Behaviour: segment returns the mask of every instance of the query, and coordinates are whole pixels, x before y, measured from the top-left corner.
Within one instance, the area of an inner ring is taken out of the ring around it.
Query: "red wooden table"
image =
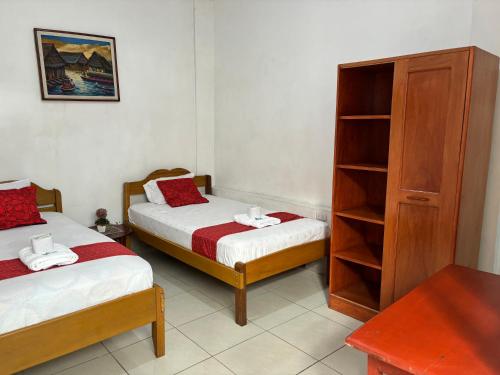
[[[346,339],[347,344],[368,354],[368,375],[389,374],[448,374],[459,375],[500,374],[500,276],[459,266],[450,265],[437,273],[401,299],[370,320]]]

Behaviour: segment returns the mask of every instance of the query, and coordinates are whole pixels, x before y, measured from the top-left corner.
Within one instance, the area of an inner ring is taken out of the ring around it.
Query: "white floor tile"
[[[149,324],[138,328],[113,337],[104,341],[103,342],[104,346],[110,351],[112,352],[145,339],[151,337],[151,324]]]
[[[327,289],[319,275],[307,270],[303,270],[284,278],[280,279],[268,286],[270,290],[306,308],[310,309],[315,308],[327,302]]]
[[[126,373],[123,369],[113,357],[109,354],[108,354],[77,366],[66,370],[57,375],[86,375],[90,374],[95,375],[126,375]]]
[[[155,358],[149,325],[103,342],[129,374],[166,374],[177,373],[199,375],[257,374],[352,375],[366,373],[366,355],[344,346],[344,339],[354,329],[360,327],[363,323],[328,308],[326,304],[327,293],[322,272],[322,263],[318,262],[280,274],[252,285],[248,289],[248,326],[240,327],[234,321],[234,288],[145,245],[137,252],[151,263],[155,272],[155,281],[166,290],[166,357]],[[105,352],[92,356],[80,350],[72,360],[60,359],[62,364],[39,366],[42,375],[65,370],[70,374],[83,374],[82,369],[94,375],[100,374],[101,369],[108,369],[108,374],[121,374],[121,370]],[[261,331],[269,328],[273,334]]]
[[[344,347],[322,360],[323,363],[339,372],[344,375],[365,375],[367,372],[367,355],[364,353],[350,347],[344,345]]]
[[[240,326],[235,323],[234,319],[234,315],[232,311],[225,309],[178,327],[178,329],[209,353],[214,355],[235,345],[241,342],[257,335],[263,332],[263,330],[250,322],[245,326]]]
[[[163,277],[175,277],[175,270],[177,266],[176,264],[172,264],[171,262],[164,259],[166,255],[161,254],[157,256],[144,258],[151,264],[155,275],[159,275]]]
[[[214,278],[203,281],[205,282],[198,286],[196,289],[210,298],[224,306],[230,306],[234,304],[235,295],[234,288],[227,284]]]
[[[313,310],[315,312],[329,319],[337,322],[353,330],[355,330],[362,326],[364,323],[353,318],[349,316],[329,308],[327,304],[325,304]]]
[[[144,374],[145,375],[160,375],[177,373],[202,361],[211,356],[190,340],[176,329],[173,329],[167,332],[166,341],[166,355],[160,358],[156,358],[154,354],[153,344],[151,340],[145,340],[127,347],[112,354],[125,369],[129,374],[134,375]]]
[[[213,358],[210,358],[181,372],[178,374],[187,375],[232,375],[233,373],[229,370],[217,360]]]
[[[249,296],[247,306],[247,318],[257,325],[265,329],[270,329],[299,315],[308,311],[304,308],[272,292],[267,292],[267,293],[255,296]]]
[[[320,260],[310,263],[306,265],[306,269],[313,272],[320,274],[324,274],[325,270],[325,264],[323,260],[321,258]]]
[[[25,371],[24,374],[37,375],[53,374],[96,358],[108,354],[108,352],[104,346],[100,343],[99,343],[80,350],[55,359],[32,368]]]
[[[339,375],[339,373],[323,364],[320,361],[312,366],[300,373],[300,375]]]
[[[314,359],[287,343],[272,335],[265,331],[264,333],[246,341],[216,356],[216,358],[232,371],[239,375],[276,374],[296,374],[314,363]]]
[[[328,299],[328,288],[327,290],[326,288],[321,291],[319,291],[310,295],[306,297],[302,298],[296,300],[295,303],[308,309],[313,309],[322,305],[323,304],[327,303]]]
[[[351,330],[337,323],[312,312],[308,312],[281,325],[272,329],[271,332],[286,341],[307,353],[317,359],[321,359],[343,346],[345,337],[351,333]]]
[[[151,265],[155,274],[168,278],[174,278],[178,279],[177,275],[182,275],[189,271],[194,269],[193,268],[169,256],[158,250],[152,249],[140,256],[145,258]]]
[[[160,286],[164,289],[165,297],[168,298],[173,297],[180,294],[188,292],[194,289],[193,287],[186,284],[181,281],[171,277],[167,277],[159,275],[160,274],[154,273],[154,282]]]
[[[266,289],[270,290],[279,285],[280,281],[300,274],[304,272],[305,270],[304,268],[300,267],[294,269],[286,271],[270,277],[263,280],[259,281],[260,284],[266,287]]]
[[[252,297],[267,293],[269,291],[262,282],[257,282],[248,286],[247,287],[247,297]]]
[[[166,307],[165,318],[167,322],[174,326],[178,326],[207,315],[223,308],[223,305],[219,304],[198,291],[190,291],[192,292],[182,294],[169,298],[166,302]]]
[[[173,277],[194,288],[203,287],[207,282],[211,282],[213,279],[213,277],[198,270],[185,264],[179,262],[173,266],[171,266],[168,275]]]

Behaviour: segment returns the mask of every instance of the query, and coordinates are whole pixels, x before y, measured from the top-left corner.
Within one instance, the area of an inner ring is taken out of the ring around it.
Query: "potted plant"
[[[98,232],[103,233],[106,231],[106,226],[110,224],[109,220],[107,218],[107,210],[103,208],[99,208],[96,212],[96,216],[97,218],[95,222]]]

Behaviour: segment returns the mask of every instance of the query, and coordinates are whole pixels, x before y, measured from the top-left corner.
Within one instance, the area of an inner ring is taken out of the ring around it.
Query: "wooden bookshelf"
[[[381,270],[382,266],[382,246],[378,245],[372,245],[360,244],[362,245],[357,245],[344,249],[337,250],[334,255],[335,257],[349,261],[369,267]]]
[[[380,287],[373,283],[365,282],[361,281],[352,284],[344,288],[342,288],[336,291],[335,295],[349,302],[355,303],[364,308],[371,310],[374,314],[378,312],[380,304],[379,301],[380,291]]]
[[[332,223],[330,298],[330,306],[361,320],[366,320],[376,314],[380,307],[381,273],[382,266],[389,145],[394,64],[390,63],[350,68],[339,68],[339,79],[337,109],[338,116],[336,129],[333,198],[332,204],[334,215]]]
[[[497,89],[499,57],[475,47],[462,48],[338,65],[335,139],[333,172],[329,307],[360,320],[367,320],[405,295],[427,278],[451,262],[473,268],[477,267],[490,149],[490,141]]]
[[[368,222],[383,225],[384,223],[384,215],[383,208],[366,206],[360,206],[362,207],[357,207],[335,212],[335,215],[349,218]]]

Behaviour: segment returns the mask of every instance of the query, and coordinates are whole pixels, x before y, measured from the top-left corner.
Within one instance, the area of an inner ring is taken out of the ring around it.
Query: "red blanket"
[[[193,232],[192,239],[192,250],[197,253],[216,261],[216,255],[217,243],[219,239],[225,236],[256,229],[255,227],[244,225],[234,222],[227,223],[201,228]],[[281,223],[299,219],[301,219],[301,216],[285,212],[275,212],[277,213],[266,214],[266,216],[274,217],[280,219]]]
[[[134,252],[116,242],[103,242],[73,247],[72,251],[78,255],[79,259],[75,264],[108,257],[123,255],[136,255]],[[0,261],[0,280],[21,276],[36,272],[29,269],[19,258]],[[54,268],[60,266],[55,266],[48,269]]]

